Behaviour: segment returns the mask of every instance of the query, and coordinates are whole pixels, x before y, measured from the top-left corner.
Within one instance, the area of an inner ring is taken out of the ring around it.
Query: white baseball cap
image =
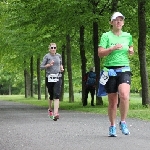
[[[123,17],[124,20],[126,18],[119,12],[115,12],[111,17],[111,21],[112,21],[118,17]]]

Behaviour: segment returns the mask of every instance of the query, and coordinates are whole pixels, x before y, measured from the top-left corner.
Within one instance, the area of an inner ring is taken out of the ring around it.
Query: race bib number
[[[100,79],[100,84],[105,85],[109,78],[108,73],[109,72],[103,72]]]
[[[58,74],[51,74],[49,75],[48,76],[48,82],[55,82],[59,81],[59,77]]]

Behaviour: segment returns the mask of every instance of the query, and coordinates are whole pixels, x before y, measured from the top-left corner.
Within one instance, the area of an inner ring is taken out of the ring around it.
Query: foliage
[[[24,85],[23,76],[23,71],[25,68],[30,69],[30,59],[32,55],[34,58],[34,68],[35,86],[36,84],[36,79],[37,75],[36,70],[36,59],[40,56],[41,60],[48,51],[48,46],[50,42],[56,42],[58,46],[58,52],[61,53],[61,46],[66,43],[66,34],[69,33],[71,37],[72,59],[73,82],[75,91],[79,91],[81,88],[81,72],[79,46],[79,27],[84,24],[85,28],[85,46],[87,62],[87,68],[91,67],[94,63],[92,37],[92,32],[93,21],[97,21],[99,26],[99,38],[102,33],[110,29],[109,20],[111,13],[111,0],[99,0],[101,1],[93,0],[81,0],[83,1],[75,0],[31,0],[6,0],[0,2],[0,14],[1,12],[0,21],[0,34],[1,38],[0,53],[0,82],[6,85],[10,82],[13,87],[22,87],[19,89],[22,89]],[[132,83],[131,87],[132,91],[139,91],[141,88],[141,83],[139,69],[139,63],[137,47],[138,47],[138,36],[137,5],[138,7],[137,1],[131,0],[120,0],[118,6],[118,11],[121,11],[126,16],[124,30],[131,33],[133,35],[135,55],[130,57],[132,72],[133,74],[132,79]],[[148,58],[150,54],[148,50],[150,46],[149,40],[147,40],[147,67],[149,71],[150,69],[149,64],[150,62]],[[66,70],[65,73],[65,91],[69,90],[68,89],[68,78]],[[149,22],[149,3],[147,3],[146,18],[147,22]],[[42,71],[42,82],[44,79],[44,74]],[[148,24],[147,31],[150,29]],[[147,33],[147,39],[150,38]],[[24,61],[27,61],[25,66]],[[44,85],[44,81],[42,85]]]

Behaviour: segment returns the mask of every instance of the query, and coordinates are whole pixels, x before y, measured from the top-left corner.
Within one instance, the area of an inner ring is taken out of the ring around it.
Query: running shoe
[[[48,116],[53,119],[53,114],[52,110],[48,109]]]
[[[119,124],[120,129],[122,132],[122,134],[127,135],[131,134],[130,133],[125,122],[122,123],[121,120]]]
[[[109,129],[109,137],[116,137],[117,136],[116,131],[116,127],[114,126],[110,126]]]
[[[54,121],[58,121],[56,120],[59,119],[59,114],[56,114],[53,119]]]

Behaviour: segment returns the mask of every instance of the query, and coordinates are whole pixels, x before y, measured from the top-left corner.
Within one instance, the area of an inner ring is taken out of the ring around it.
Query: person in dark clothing
[[[84,80],[85,84],[85,94],[83,102],[83,106],[86,106],[87,104],[88,97],[89,91],[91,95],[91,106],[94,106],[94,99],[96,84],[96,73],[92,70],[95,68],[91,67],[93,68],[90,68],[90,71],[86,73],[83,80]]]

